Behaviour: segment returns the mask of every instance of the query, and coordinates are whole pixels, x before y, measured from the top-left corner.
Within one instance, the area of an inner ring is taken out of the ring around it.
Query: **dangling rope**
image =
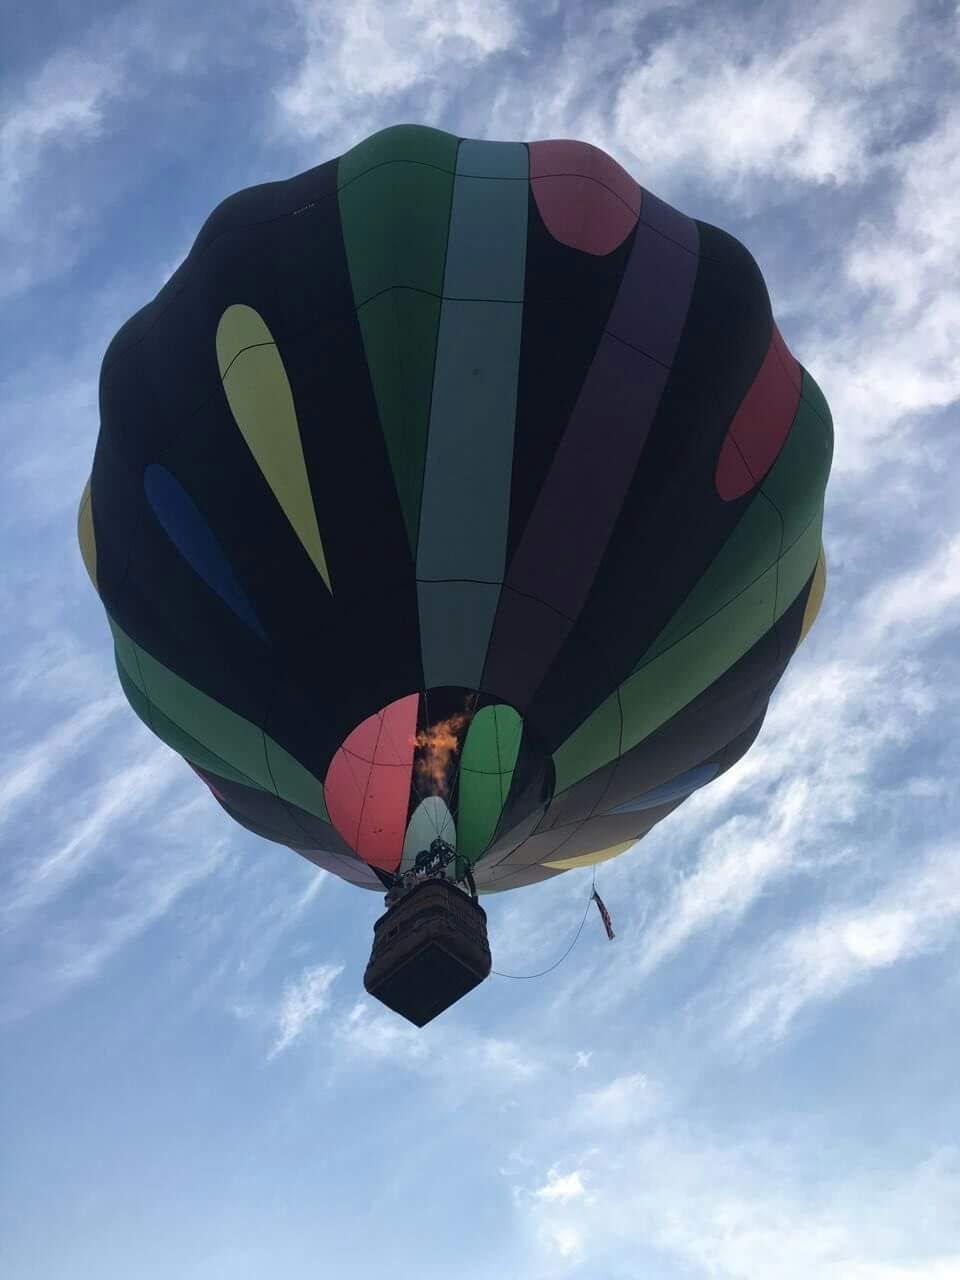
[[[521,975],[505,973],[497,970],[490,970],[493,975],[516,980],[527,980],[542,977],[556,969],[570,954],[578,941],[584,927],[592,903],[596,901],[609,939],[613,941],[614,935],[609,914],[602,900],[596,892],[596,873],[594,869],[591,891],[582,918],[570,943],[559,959],[547,968],[536,973]]]

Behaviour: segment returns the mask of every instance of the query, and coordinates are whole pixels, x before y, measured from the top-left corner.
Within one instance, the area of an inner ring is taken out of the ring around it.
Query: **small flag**
[[[592,896],[597,905],[600,914],[609,940],[613,940],[615,936],[610,915],[608,910],[598,893],[594,890]]]

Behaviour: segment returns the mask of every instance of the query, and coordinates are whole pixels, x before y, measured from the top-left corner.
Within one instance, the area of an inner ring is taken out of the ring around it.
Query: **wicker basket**
[[[490,974],[491,958],[486,931],[486,912],[462,891],[444,879],[429,879],[413,890],[375,922],[373,950],[364,977],[364,987],[373,996],[416,1025],[422,1027],[483,981]]]

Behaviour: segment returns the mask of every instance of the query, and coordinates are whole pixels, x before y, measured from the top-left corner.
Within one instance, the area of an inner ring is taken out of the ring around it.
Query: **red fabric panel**
[[[574,248],[596,255],[605,255],[616,249],[631,232],[638,219],[643,190],[630,175],[606,153],[586,143],[566,140],[549,140],[529,144],[531,186],[542,220],[554,238]]]
[[[366,720],[353,730],[335,754],[325,778],[325,799],[333,826],[362,859],[370,865],[389,871],[395,870],[400,863],[408,816],[419,694],[412,694],[398,700]]]
[[[727,502],[744,495],[761,482],[780,452],[794,420],[800,399],[801,372],[775,325],[767,354],[725,437],[719,456],[716,471],[716,486],[719,496]]]

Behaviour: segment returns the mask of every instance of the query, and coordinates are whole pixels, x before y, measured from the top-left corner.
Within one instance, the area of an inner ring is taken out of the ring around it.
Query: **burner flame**
[[[447,795],[452,758],[458,749],[463,731],[470,718],[468,712],[459,712],[417,733],[413,741],[418,751],[415,767],[419,779],[433,788],[433,794]]]

